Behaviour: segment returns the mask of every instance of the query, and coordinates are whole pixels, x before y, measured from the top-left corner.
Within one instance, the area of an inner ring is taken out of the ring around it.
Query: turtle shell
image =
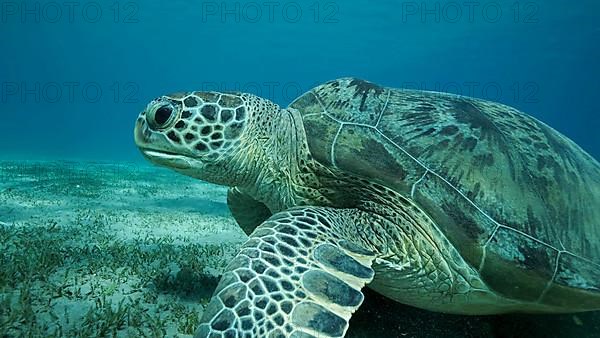
[[[393,189],[415,203],[434,220],[436,224],[469,264],[478,271],[489,287],[505,297],[526,302],[536,302],[567,311],[600,309],[600,164],[569,139],[538,120],[506,105],[444,93],[386,88],[359,79],[343,78],[320,85],[294,101],[289,107],[298,109],[303,118],[309,148],[314,159],[328,167],[375,181]]]

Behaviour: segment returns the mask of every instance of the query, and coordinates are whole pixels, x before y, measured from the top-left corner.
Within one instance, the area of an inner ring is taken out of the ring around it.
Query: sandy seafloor
[[[142,164],[62,162],[18,162],[2,161],[0,165],[0,338],[9,337],[190,337],[224,267],[246,238],[230,215],[225,202],[226,189],[185,177],[170,171]],[[455,316],[429,312],[396,303],[366,289],[366,301],[352,318],[347,337],[600,337],[600,312],[558,315]]]

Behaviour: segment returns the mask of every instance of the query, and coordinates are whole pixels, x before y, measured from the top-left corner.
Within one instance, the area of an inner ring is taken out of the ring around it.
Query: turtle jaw
[[[155,165],[161,166],[175,171],[186,176],[195,178],[210,183],[227,186],[231,186],[235,185],[228,181],[228,176],[222,176],[222,167],[212,162],[208,163],[196,158],[149,148],[139,148],[145,158]]]
[[[185,156],[167,152],[146,148],[139,148],[145,158],[151,162],[158,165],[170,168],[177,170],[189,170],[193,168],[197,168],[201,163],[198,163],[199,161],[193,159]]]
[[[134,132],[134,139],[136,144],[144,157],[152,163],[177,170],[190,170],[193,168],[203,168],[202,162],[189,156],[183,155],[170,150],[167,142],[158,137],[158,135],[149,131],[147,124],[144,119],[138,117]],[[163,144],[166,146],[159,146]]]

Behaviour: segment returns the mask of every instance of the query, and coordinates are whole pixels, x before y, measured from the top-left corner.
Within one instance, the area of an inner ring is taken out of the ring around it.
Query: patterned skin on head
[[[205,159],[213,160],[218,158],[238,142],[246,125],[247,113],[247,96],[213,92],[192,92],[192,93],[168,95],[154,100],[149,104],[146,110],[145,120],[152,131],[166,136],[173,149],[184,149],[186,154],[194,154]]]
[[[268,143],[273,141],[273,135],[282,132],[273,121],[279,120],[284,112],[279,106],[269,101],[247,93],[187,92],[186,93],[165,95],[151,101],[143,112],[138,117],[134,133],[135,141],[144,156],[155,164],[176,170],[182,174],[220,185],[233,186],[254,187],[264,169],[259,167],[271,162],[264,157],[270,156],[266,151],[272,147]],[[271,195],[270,191],[264,195]]]

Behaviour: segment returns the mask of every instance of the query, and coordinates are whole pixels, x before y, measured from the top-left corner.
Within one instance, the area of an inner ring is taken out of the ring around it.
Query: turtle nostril
[[[169,120],[173,112],[171,108],[167,106],[163,106],[156,111],[154,118],[156,124],[161,127],[165,125]]]

